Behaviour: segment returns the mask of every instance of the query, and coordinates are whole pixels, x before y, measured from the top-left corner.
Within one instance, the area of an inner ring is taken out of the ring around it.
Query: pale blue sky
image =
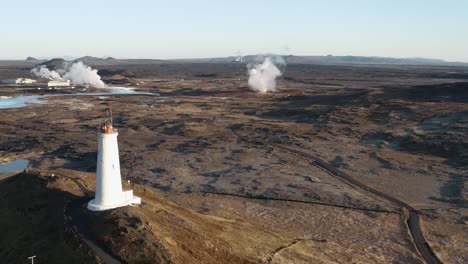
[[[468,1],[460,0],[392,0],[333,0],[323,1],[303,0],[211,1],[207,0],[181,1],[130,0],[124,1],[83,0],[77,1],[50,1],[0,0],[0,59],[23,59],[28,56],[43,57],[66,56],[111,56],[119,58],[186,58],[228,56],[235,55],[239,50],[242,54],[273,53],[304,55],[348,55],[437,58],[453,61],[468,61]]]

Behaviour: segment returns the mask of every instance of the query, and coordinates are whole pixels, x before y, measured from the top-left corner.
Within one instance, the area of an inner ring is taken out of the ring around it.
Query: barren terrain
[[[67,252],[71,262],[105,261],[83,238],[90,240],[113,259],[127,263],[422,263],[466,263],[468,259],[467,199],[468,149],[468,67],[384,65],[288,65],[278,84],[278,92],[265,94],[254,93],[247,88],[245,65],[234,63],[183,63],[152,61],[135,63],[115,61],[96,65],[106,83],[161,95],[63,95],[101,91],[97,89],[37,90],[41,83],[28,86],[0,85],[0,96],[55,95],[38,99],[24,107],[0,109],[0,164],[22,159],[29,159],[28,173],[2,173],[0,184],[2,207],[0,233],[4,234],[0,254],[9,263],[18,263],[35,253],[38,262],[59,263],[61,252]],[[110,106],[113,112],[115,125],[118,129],[122,175],[125,185],[128,179],[144,203],[139,207],[128,207],[101,213],[88,212],[83,207],[93,194],[96,165],[96,126]],[[30,62],[0,62],[0,79],[29,76]],[[30,243],[48,233],[56,235],[54,239],[45,238],[36,243]],[[54,228],[45,224],[44,214],[54,221]],[[53,241],[61,241],[56,247],[48,246]],[[38,202],[24,207],[30,199]],[[86,224],[80,227],[73,218]],[[417,238],[418,230],[422,232],[423,238]]]

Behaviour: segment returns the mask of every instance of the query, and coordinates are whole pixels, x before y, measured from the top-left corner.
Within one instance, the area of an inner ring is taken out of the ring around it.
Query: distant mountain
[[[288,64],[367,64],[410,65],[429,65],[452,66],[468,66],[468,62],[452,62],[439,59],[415,58],[398,58],[388,57],[366,56],[335,56],[331,55],[323,56],[308,56],[286,55],[264,54],[256,54],[258,55],[235,56],[207,58],[179,59],[164,60],[152,59],[116,59],[112,57],[102,57],[86,56],[72,60],[67,58],[56,58],[46,61],[37,59],[29,56],[26,61],[32,63],[38,63],[43,62],[42,65],[47,65],[48,68],[55,69],[67,62],[75,62],[80,61],[87,65],[95,67],[98,66],[104,66],[124,64],[146,64],[175,63],[173,62],[182,63],[186,62],[193,63],[237,63],[244,64],[261,61],[266,57],[273,57],[274,62],[285,62]]]
[[[403,58],[381,57],[352,56],[334,56],[330,55],[326,56],[295,56],[291,55],[284,58],[289,63],[336,63],[375,64],[399,64],[422,65],[453,65],[468,66],[468,63],[456,62],[450,62],[439,59],[413,58]]]
[[[141,64],[154,63],[158,63],[162,61],[160,60],[148,59],[116,59],[112,57],[103,58],[90,56],[85,56],[80,58],[73,60],[73,62],[77,62],[80,61],[87,65],[92,66],[104,66],[120,64]]]
[[[33,57],[28,57],[27,56],[26,61],[33,62],[38,62],[39,60]]]
[[[291,55],[283,56],[272,54],[261,54],[257,55],[248,55],[240,57],[236,56],[214,58],[184,59],[173,60],[173,61],[188,62],[201,62],[224,63],[246,63],[258,61],[268,56],[275,57],[281,57],[287,64],[396,64],[419,65],[463,66],[468,66],[468,63],[460,62],[450,62],[438,59],[414,58],[403,58],[381,57],[353,56],[335,56],[331,55],[323,56],[301,56]]]
[[[39,65],[44,65],[50,70],[56,70],[64,67],[65,63],[65,60],[61,58],[55,58],[50,60],[49,60],[42,63]]]
[[[108,60],[110,58],[104,58],[89,56],[85,56],[74,60],[73,62],[77,62],[80,61],[84,63],[85,64],[92,64],[104,62]]]

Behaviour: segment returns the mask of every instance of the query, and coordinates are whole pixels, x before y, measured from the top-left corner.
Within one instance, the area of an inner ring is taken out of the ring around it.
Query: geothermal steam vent
[[[120,170],[119,156],[117,138],[117,130],[113,128],[112,118],[109,114],[107,119],[104,124],[99,126],[97,134],[98,136],[98,154],[96,178],[96,187],[95,198],[88,203],[88,209],[94,211],[99,211],[135,204],[141,204],[141,198],[133,195],[133,190],[122,191],[122,186]]]

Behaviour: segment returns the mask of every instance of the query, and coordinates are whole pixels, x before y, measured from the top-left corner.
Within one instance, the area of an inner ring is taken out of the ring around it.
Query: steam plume
[[[281,76],[281,72],[275,64],[285,64],[284,60],[280,57],[273,59],[271,57],[266,57],[262,63],[251,63],[247,65],[249,76],[248,84],[252,90],[263,93],[268,92],[272,92],[276,91],[276,78]],[[276,62],[274,64],[273,60]]]
[[[49,70],[45,65],[43,65],[32,69],[31,71],[35,76],[46,79],[59,81],[63,80],[59,73],[53,70]]]
[[[244,60],[244,56],[243,56],[241,51],[239,49],[236,53],[236,57],[235,62],[243,62]]]
[[[103,88],[105,85],[101,78],[97,73],[97,70],[85,65],[80,61],[71,65],[63,76],[64,79],[69,80],[73,83],[77,85],[83,84],[87,84],[97,88]]]
[[[84,84],[92,86],[98,88],[104,88],[105,85],[101,78],[97,73],[97,70],[85,65],[80,61],[72,64],[64,69],[61,69],[56,71],[50,70],[44,65],[34,68],[31,71],[34,75],[41,78],[45,78],[51,80],[70,80],[73,84],[78,85]]]

